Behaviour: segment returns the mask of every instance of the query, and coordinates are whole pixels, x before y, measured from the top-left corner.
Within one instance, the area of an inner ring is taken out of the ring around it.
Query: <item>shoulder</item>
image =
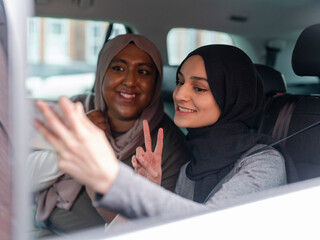
[[[240,173],[248,173],[254,175],[260,176],[266,180],[269,179],[273,179],[277,178],[280,182],[286,177],[285,162],[284,158],[280,152],[272,147],[268,148],[263,148],[267,145],[259,144],[248,150],[236,163],[234,170],[235,174]],[[261,149],[261,151],[258,150]]]
[[[272,161],[272,160],[280,163],[283,162],[284,164],[284,158],[280,152],[274,148],[272,147],[267,147],[267,145],[261,144],[257,144],[242,155],[239,161],[264,161],[264,160],[268,161]]]

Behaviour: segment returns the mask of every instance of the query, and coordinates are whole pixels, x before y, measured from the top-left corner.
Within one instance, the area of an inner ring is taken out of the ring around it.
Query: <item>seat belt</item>
[[[289,96],[289,97],[286,103],[281,109],[279,113],[272,132],[271,136],[276,139],[278,140],[283,138],[287,136],[292,116],[296,106],[302,97],[301,96],[297,97],[293,96]],[[285,145],[285,142],[283,142],[283,145]]]
[[[320,120],[316,122],[296,132],[277,141],[273,143],[258,149],[246,155],[242,157],[247,157],[263,151],[268,149],[289,139],[301,133],[320,125]],[[228,181],[232,174],[232,169],[217,185],[213,188],[206,198],[204,202],[204,203],[208,201],[214,194],[220,190],[223,184],[227,181]]]
[[[311,129],[320,125],[320,120],[288,136],[287,135],[293,112],[296,106],[296,105],[301,98],[302,97],[296,98],[291,97],[286,103],[284,107],[282,107],[278,115],[275,126],[273,132],[276,136],[280,138],[279,140],[273,143],[258,149],[243,157],[247,157],[268,149],[278,144],[283,143],[287,140],[301,133]],[[215,193],[219,191],[223,184],[224,183],[230,179],[232,173],[232,169],[211,191],[206,198],[204,202],[207,202],[209,198],[213,196]],[[285,128],[282,131],[281,128]]]

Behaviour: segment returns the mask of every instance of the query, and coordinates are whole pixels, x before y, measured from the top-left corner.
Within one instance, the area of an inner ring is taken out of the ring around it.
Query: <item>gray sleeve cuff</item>
[[[131,196],[133,195],[129,192],[135,192],[135,187],[131,188],[132,183],[134,186],[135,178],[137,177],[131,168],[124,164],[120,162],[120,167],[118,175],[115,181],[108,192],[104,195],[96,193],[95,197],[94,206],[101,207],[109,209],[129,218],[135,217],[131,210],[132,200]]]

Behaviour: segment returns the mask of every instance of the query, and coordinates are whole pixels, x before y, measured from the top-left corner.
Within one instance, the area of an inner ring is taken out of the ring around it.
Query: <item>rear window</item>
[[[171,65],[177,65],[181,63],[183,59],[187,56],[187,54],[198,47],[210,44],[221,44],[234,45],[232,38],[228,34],[220,32],[205,30],[196,29],[188,28],[174,28],[169,31],[167,38],[168,54],[168,63]]]
[[[107,30],[110,25],[109,22],[51,18],[34,17],[28,19],[27,53],[28,61],[28,76],[26,80],[26,86],[29,97],[35,99],[56,100],[63,95],[69,97],[78,94],[90,92],[94,83],[97,58],[99,52],[105,40]],[[117,23],[113,23],[112,32],[109,38],[110,39],[120,34],[126,33],[126,28],[123,24]]]

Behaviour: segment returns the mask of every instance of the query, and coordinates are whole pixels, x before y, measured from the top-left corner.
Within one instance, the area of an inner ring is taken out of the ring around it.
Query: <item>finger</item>
[[[63,112],[66,122],[66,123],[71,130],[74,135],[79,139],[85,139],[88,133],[89,132],[90,132],[95,128],[97,128],[88,118],[85,113],[83,106],[80,102],[74,103],[65,97],[61,97],[59,100],[59,104]],[[68,141],[66,138],[65,142],[72,146],[72,140]]]
[[[76,107],[82,106],[82,104],[74,104],[69,100],[65,98],[65,101],[63,98],[61,103],[59,98],[59,104],[61,108],[63,115],[62,117],[65,121],[62,122],[61,118],[54,112],[47,103],[40,101],[36,103],[38,107],[45,119],[51,131],[57,138],[60,142],[59,149],[56,148],[59,146],[54,146],[56,150],[60,152],[60,154],[66,154],[66,148],[71,151],[74,152],[78,151],[75,146],[77,146],[78,142],[76,137],[75,137],[74,133],[78,133],[71,128],[75,127],[69,127],[74,125],[74,119],[68,115],[73,113],[71,112],[76,112]],[[84,113],[81,117],[79,113],[77,119],[81,120],[84,115]],[[63,145],[65,148],[61,148]],[[82,110],[83,112],[83,107]]]
[[[151,138],[150,131],[149,127],[148,122],[147,120],[143,120],[143,126],[144,136],[146,149],[147,153],[148,151],[151,152],[152,150],[152,143]]]
[[[153,166],[148,162],[150,161],[145,161],[144,158],[136,158],[137,164],[139,165],[147,171],[150,175],[154,177],[158,177],[159,175],[159,173],[155,170],[154,170]]]
[[[52,110],[48,103],[41,101],[37,101],[36,104],[38,108],[43,116],[51,131],[52,132],[59,138],[64,139],[68,139],[70,136],[71,135],[67,133],[69,132],[67,128],[56,113]]]
[[[163,136],[164,136],[163,132],[163,128],[160,128],[158,131],[157,139],[157,143],[155,148],[155,152],[156,154],[160,154],[160,155],[162,154],[163,146]]]
[[[144,151],[142,147],[138,147],[136,150],[136,158],[142,158],[144,154]]]
[[[85,121],[84,120],[84,119],[88,119],[84,111],[83,106],[80,102],[75,103],[71,102],[68,98],[64,97],[61,97],[58,101],[60,107],[63,113],[65,120],[64,118],[65,121],[71,129],[76,131],[80,129],[82,126],[81,122]]]
[[[64,148],[61,141],[45,126],[42,122],[36,119],[35,118],[34,123],[36,128],[44,137],[57,151],[61,152]]]
[[[136,157],[134,155],[132,158],[132,164],[134,168],[135,173],[139,173],[139,172],[142,168],[142,167],[138,162]]]
[[[136,169],[138,164],[137,165],[137,161],[135,155],[133,155],[131,160],[132,166],[133,164],[134,169]]]

